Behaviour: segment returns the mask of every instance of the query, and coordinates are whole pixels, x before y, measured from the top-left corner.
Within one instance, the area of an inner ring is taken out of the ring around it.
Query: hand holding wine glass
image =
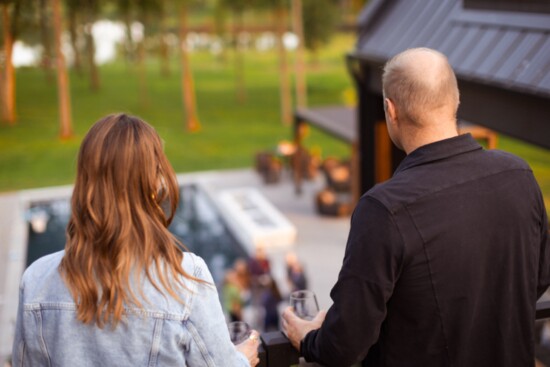
[[[258,352],[259,340],[259,335],[257,331],[251,329],[251,327],[246,322],[238,321],[236,322],[232,322],[228,324],[228,329],[231,341],[235,346],[237,350],[243,354],[248,360],[251,366],[256,366],[259,362]]]
[[[320,328],[325,318],[326,311],[319,311],[319,307],[314,293],[310,291],[298,291],[292,293],[290,299],[290,306],[285,309],[282,316],[282,327],[283,331],[295,348],[299,350],[300,346],[300,341],[311,331]]]

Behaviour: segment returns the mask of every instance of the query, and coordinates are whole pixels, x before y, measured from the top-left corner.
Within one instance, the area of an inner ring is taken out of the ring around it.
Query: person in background
[[[243,300],[244,306],[248,306],[252,301],[252,278],[248,266],[248,261],[242,258],[238,258],[234,263],[233,268],[235,272],[237,283],[239,287],[241,300]]]
[[[456,119],[459,97],[456,77],[445,56],[434,50],[422,48],[408,50],[387,61],[382,80],[387,129],[392,142],[407,154],[390,180],[376,186],[363,195],[354,212],[342,267],[336,284],[330,293],[334,303],[324,318],[322,313],[311,322],[298,319],[289,307],[284,311],[282,325],[293,345],[300,349],[306,360],[329,366],[345,367],[361,361],[363,366],[477,367],[486,366],[514,367],[534,365],[535,317],[536,301],[550,285],[550,249],[548,241],[548,221],[541,192],[529,166],[520,158],[501,151],[483,149],[469,134],[458,136]]]
[[[265,279],[265,284],[262,289],[260,298],[262,307],[265,311],[264,316],[264,331],[272,331],[279,330],[279,323],[280,315],[278,307],[282,299],[279,289],[276,282],[271,275],[264,275]]]
[[[285,257],[287,273],[287,280],[289,284],[290,292],[307,289],[308,285],[304,270],[302,265],[294,252],[289,252]]]
[[[265,249],[263,245],[257,245],[256,247],[254,256],[250,258],[248,263],[248,267],[250,274],[253,278],[257,278],[263,275],[269,275],[271,271],[270,262],[266,254]]]
[[[178,203],[179,189],[174,172],[163,152],[163,143],[153,127],[136,117],[117,114],[107,116],[93,125],[82,141],[78,157],[76,180],[71,203],[72,212],[66,231],[67,240],[65,250],[44,257],[36,261],[24,272],[20,286],[19,303],[12,357],[14,366],[252,366],[258,365],[258,335],[255,330],[249,339],[236,347],[232,344],[213,280],[204,260],[192,253],[181,251],[182,246],[168,230]]]
[[[242,258],[238,258],[233,265],[233,268],[238,278],[241,285],[244,290],[249,290],[251,286],[251,276],[247,261],[246,260]]]
[[[242,287],[238,277],[234,269],[228,269],[226,273],[223,287],[223,291],[224,307],[226,311],[231,322],[242,321],[243,317],[242,313],[244,306],[244,302],[242,296]]]

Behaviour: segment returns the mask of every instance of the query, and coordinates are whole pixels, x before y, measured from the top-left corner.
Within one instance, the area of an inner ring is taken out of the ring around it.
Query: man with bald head
[[[312,321],[299,320],[289,307],[283,314],[283,329],[305,358],[327,366],[344,367],[360,362],[365,366],[452,366],[461,367],[484,366],[534,366],[534,326],[536,301],[550,284],[550,256],[546,211],[540,190],[528,165],[519,158],[505,152],[484,150],[470,135],[458,135],[456,122],[459,94],[455,75],[445,56],[434,50],[421,48],[407,50],[388,61],[384,68],[383,89],[387,128],[392,141],[407,154],[391,179],[374,187],[362,196],[354,212],[342,267],[338,280],[331,293],[333,304],[326,314],[322,312]]]

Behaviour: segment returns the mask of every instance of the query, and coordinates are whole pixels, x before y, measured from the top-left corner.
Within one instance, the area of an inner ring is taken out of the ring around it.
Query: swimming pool
[[[198,185],[194,184],[180,185],[180,202],[172,223],[169,229],[190,251],[202,257],[207,263],[216,283],[221,284],[225,270],[232,265],[237,258],[247,258],[248,254],[232,233],[210,198]],[[70,203],[68,198],[45,201],[32,202],[25,214],[28,224],[28,240],[26,262],[26,267],[42,256],[64,249],[65,244],[65,230],[70,214]]]

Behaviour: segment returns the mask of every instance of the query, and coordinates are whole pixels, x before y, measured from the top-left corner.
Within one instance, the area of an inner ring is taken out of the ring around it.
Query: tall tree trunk
[[[139,91],[140,99],[141,103],[145,106],[149,105],[148,87],[147,78],[147,73],[145,61],[146,54],[145,51],[145,44],[147,28],[147,16],[145,10],[141,10],[141,20],[143,27],[143,37],[141,41],[137,44],[137,66],[139,87]]]
[[[95,92],[99,90],[100,86],[99,71],[97,65],[95,61],[95,43],[92,31],[93,25],[95,21],[95,17],[93,14],[93,9],[86,9],[87,14],[86,17],[87,23],[85,26],[85,34],[86,44],[87,58],[90,75],[90,86],[91,90]]]
[[[196,109],[196,99],[193,75],[190,66],[187,45],[187,10],[186,5],[182,5],[180,12],[180,40],[181,54],[182,80],[182,90],[183,102],[186,118],[186,126],[189,131],[199,131],[201,126]]]
[[[240,43],[239,38],[239,34],[243,28],[243,11],[234,11],[233,34],[234,41],[235,59],[235,75],[236,79],[237,101],[242,105],[246,100],[245,78],[244,73],[244,59],[243,50]]]
[[[15,70],[12,61],[13,45],[14,41],[13,36],[12,27],[10,27],[10,16],[8,6],[8,4],[3,4],[2,7],[4,42],[5,64],[3,80],[3,113],[2,120],[12,125],[16,122],[15,110]]]
[[[214,10],[214,33],[222,43],[225,38],[226,32],[226,18],[227,12],[223,5],[221,1],[217,1]],[[217,60],[225,63],[227,60],[227,56],[226,47],[221,47],[220,52],[215,55]]]
[[[292,13],[293,29],[299,40],[298,46],[296,50],[295,59],[296,92],[297,104],[298,107],[307,107],[307,79],[305,63],[304,41],[302,5],[302,0],[292,0]]]
[[[166,40],[166,34],[163,32],[160,36],[160,46],[161,70],[161,75],[165,77],[169,77],[171,74],[169,56],[169,47]]]
[[[167,36],[168,32],[167,28],[166,9],[162,9],[161,17],[160,22],[161,26],[160,33],[160,47],[161,75],[167,77],[171,74],[170,70],[169,55],[169,46],[167,42]],[[167,4],[162,4],[165,6]]]
[[[65,139],[72,137],[73,133],[72,129],[71,110],[71,103],[69,85],[69,80],[64,57],[62,50],[61,38],[62,30],[62,21],[60,0],[52,0],[54,33],[55,43],[56,59],[58,94],[60,117],[60,138]]]
[[[5,99],[4,95],[5,91],[4,79],[5,75],[5,69],[4,65],[0,62],[0,121],[3,121],[4,113],[4,103]]]
[[[134,61],[135,57],[135,45],[133,39],[131,27],[131,21],[130,12],[126,11],[123,16],[125,27],[126,34],[125,45],[125,60],[127,64]]]
[[[341,0],[340,2],[340,6],[341,18],[340,23],[342,23],[347,27],[352,21],[353,23],[353,17],[351,9],[352,5],[352,1],[350,0]]]
[[[46,79],[50,84],[54,79],[53,74],[51,56],[52,55],[51,48],[51,43],[50,36],[51,32],[49,30],[48,23],[47,0],[40,0],[40,9],[39,13],[40,21],[40,29],[42,45],[44,49],[42,55],[41,62],[41,66],[44,72]]]
[[[82,75],[82,64],[80,51],[78,47],[77,16],[77,10],[72,8],[68,10],[69,13],[68,20],[70,37],[71,47],[72,48],[74,57],[73,66],[79,76]]]
[[[147,72],[145,62],[145,52],[144,39],[138,43],[137,48],[137,66],[139,87],[139,91],[141,103],[148,107],[149,104],[148,90],[147,83]]]
[[[292,100],[291,93],[290,76],[286,51],[284,44],[283,37],[286,30],[286,9],[281,6],[275,10],[277,35],[277,46],[279,58],[279,71],[280,89],[281,111],[281,120],[284,125],[289,125],[292,120],[292,113],[291,108]]]

